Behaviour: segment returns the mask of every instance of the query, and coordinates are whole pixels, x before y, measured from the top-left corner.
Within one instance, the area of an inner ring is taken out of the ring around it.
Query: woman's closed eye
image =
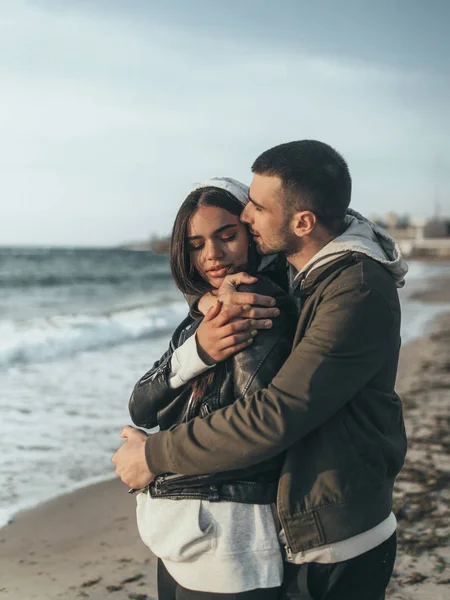
[[[191,242],[189,245],[189,250],[192,251],[196,251],[200,250],[205,246],[204,242]],[[232,241],[236,238],[237,234],[237,232],[232,233],[234,234],[229,235],[226,237],[220,237],[219,239],[224,242],[228,242]]]
[[[189,246],[189,251],[197,251],[203,248],[204,247],[204,243],[195,243],[197,244],[190,243]]]
[[[227,241],[225,242],[232,241],[236,238],[237,234],[236,232],[226,237],[223,237],[219,238],[223,241]]]

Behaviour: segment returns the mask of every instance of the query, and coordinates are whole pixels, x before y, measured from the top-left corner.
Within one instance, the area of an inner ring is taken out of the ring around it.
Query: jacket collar
[[[347,252],[334,257],[326,263],[309,272],[303,271],[297,274],[294,268],[291,275],[294,276],[290,290],[293,295],[298,297],[300,296],[309,295],[317,285],[335,271],[354,262],[355,260],[355,253]]]

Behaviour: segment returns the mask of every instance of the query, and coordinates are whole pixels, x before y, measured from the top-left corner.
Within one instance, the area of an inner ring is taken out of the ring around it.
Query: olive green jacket
[[[314,270],[306,276],[297,294],[300,312],[291,355],[268,387],[243,398],[203,419],[196,418],[187,423],[150,436],[146,443],[146,459],[153,474],[167,473],[200,474],[241,468],[267,460],[286,450],[286,455],[278,487],[277,508],[290,550],[294,553],[346,539],[370,529],[389,516],[392,508],[392,490],[395,478],[402,466],[406,450],[406,440],[400,400],[394,390],[400,344],[400,309],[395,280],[387,268],[364,254],[349,252]]]

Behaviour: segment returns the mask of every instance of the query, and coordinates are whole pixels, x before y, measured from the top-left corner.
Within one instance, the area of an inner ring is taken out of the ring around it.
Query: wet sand
[[[89,598],[95,600],[110,598],[116,600],[147,600],[156,598],[155,559],[140,540],[135,523],[135,500],[120,481],[116,480],[81,489],[18,515],[12,523],[0,530],[0,596],[6,600],[40,600]],[[450,437],[448,423],[450,399],[450,313],[440,316],[432,325],[432,333],[403,346],[397,388],[403,399],[409,442],[408,457],[395,489],[395,509],[399,523],[399,546],[396,566],[387,597],[393,600],[445,600],[450,584],[448,537],[449,529],[449,455]],[[447,302],[449,298],[450,283],[446,282],[437,297],[434,289],[431,301]]]
[[[403,402],[408,441],[408,452],[405,465],[397,480],[394,496],[394,506],[398,521],[398,552],[396,566],[387,597],[393,600],[438,600],[447,598],[450,584],[449,512],[450,498],[450,431],[449,427],[450,397],[450,313],[438,317],[432,325],[433,333],[410,343],[402,349],[397,388]]]
[[[0,530],[0,597],[6,600],[41,600],[90,598],[94,600],[107,598],[144,600],[156,597],[155,559],[142,543],[137,532],[135,517],[135,499],[127,493],[127,488],[118,479],[88,487],[60,497],[21,514],[8,526]]]

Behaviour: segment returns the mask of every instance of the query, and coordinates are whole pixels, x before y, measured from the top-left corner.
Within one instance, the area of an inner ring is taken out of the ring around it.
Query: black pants
[[[394,533],[387,541],[375,548],[353,559],[333,564],[325,564],[311,563],[300,565],[284,563],[284,579],[282,589],[276,588],[254,590],[237,594],[223,594],[191,591],[179,586],[166,570],[162,562],[158,560],[158,600],[302,600],[384,600],[386,588],[392,574],[396,553],[396,534]]]
[[[389,539],[377,547],[355,558],[338,563],[328,564],[311,563],[300,565],[285,563],[284,578],[282,590],[279,600],[384,600],[386,588],[389,582],[393,569],[396,553],[396,534],[394,533]]]
[[[158,559],[157,575],[158,591],[158,600],[253,600],[279,600],[280,588],[272,588],[252,590],[251,591],[232,594],[227,594],[204,592],[189,590],[179,585],[171,576],[160,559]]]

